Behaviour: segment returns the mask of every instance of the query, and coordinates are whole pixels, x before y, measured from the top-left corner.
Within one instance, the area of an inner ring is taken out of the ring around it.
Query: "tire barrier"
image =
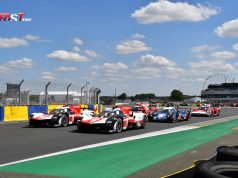
[[[0,122],[4,121],[4,107],[0,106]]]
[[[216,149],[217,153],[216,155],[208,160],[203,160],[194,162],[194,165],[186,169],[164,177],[162,178],[238,178],[238,146],[230,146],[232,147],[225,146],[221,146]]]
[[[237,178],[238,176],[238,162],[220,161],[210,161],[203,163],[198,166],[196,173],[194,177],[195,178]]]
[[[219,161],[237,161],[238,163],[238,146],[226,147],[228,146],[221,146],[217,148],[217,155],[216,160]]]

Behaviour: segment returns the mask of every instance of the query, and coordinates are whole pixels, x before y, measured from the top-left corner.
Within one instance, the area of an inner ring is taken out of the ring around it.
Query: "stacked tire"
[[[197,166],[197,170],[195,175],[194,178],[238,178],[238,146],[226,147],[228,146],[221,146],[217,148],[217,154],[214,160],[204,161],[198,161]]]

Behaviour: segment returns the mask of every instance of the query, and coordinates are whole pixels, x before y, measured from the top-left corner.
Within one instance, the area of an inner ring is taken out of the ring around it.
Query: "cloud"
[[[197,53],[203,52],[208,50],[209,51],[213,51],[221,47],[218,45],[212,45],[210,46],[206,44],[203,45],[197,46],[196,46],[192,48],[191,49],[192,52]]]
[[[15,38],[0,38],[0,48],[10,48],[14,47],[27,46],[28,44],[28,43],[25,39],[17,38],[13,37]]]
[[[155,66],[168,67],[172,67],[176,66],[175,62],[171,61],[168,59],[164,57],[160,56],[156,56],[148,54],[147,55],[141,56],[137,62],[139,64],[143,66]]]
[[[233,58],[237,55],[235,53],[228,51],[219,51],[211,53],[211,57],[218,60],[224,60]]]
[[[33,66],[33,60],[28,58],[21,58],[23,59],[13,60],[9,61],[8,64],[9,66],[13,67],[28,68],[32,68]]]
[[[56,79],[56,75],[54,73],[48,72],[42,72],[42,75],[41,79],[44,80],[55,80]]]
[[[97,70],[101,68],[101,66],[97,65],[93,65],[89,67],[92,69],[93,69]]]
[[[60,72],[70,72],[77,71],[77,68],[75,67],[69,67],[61,66],[57,68],[55,68],[55,71]]]
[[[134,74],[135,74],[137,78],[152,78],[159,77],[163,74],[165,74],[166,77],[172,78],[176,78],[182,74],[183,74],[184,70],[178,67],[175,62],[168,59],[162,56],[156,56],[148,54],[143,56],[142,56],[136,61],[135,65]]]
[[[125,72],[126,69],[128,69],[128,66],[120,62],[116,63],[104,63],[102,66],[102,68],[104,71],[105,76],[109,78],[111,80],[121,80],[123,76],[123,74],[121,73]]]
[[[132,33],[131,38],[136,39],[142,39],[146,37],[142,34],[136,33],[134,34],[133,35]]]
[[[31,41],[36,41],[40,40],[39,36],[34,36],[36,35],[27,34],[29,35],[24,36],[25,39]]]
[[[135,11],[131,16],[131,17],[136,19],[140,24],[146,24],[159,23],[175,21],[190,22],[194,22],[206,20],[210,18],[210,17],[219,13],[220,9],[218,8],[213,8],[209,6],[204,6],[200,4],[193,5],[186,2],[173,2],[162,0],[159,1],[150,3],[146,6],[140,9]]]
[[[222,25],[218,27],[215,29],[215,33],[220,37],[238,37],[238,19],[234,19],[236,20],[233,20],[226,22]]]
[[[109,73],[116,73],[121,70],[124,70],[128,68],[128,66],[120,62],[116,63],[104,63],[103,66],[102,66],[105,71]]]
[[[76,53],[80,52],[80,48],[76,46],[73,48],[73,52],[77,52]]]
[[[132,71],[134,78],[141,79],[148,79],[161,77],[161,73],[160,75],[161,71],[159,69],[152,67],[143,67],[141,68],[136,68],[136,69]]]
[[[0,65],[0,72],[1,74],[5,74],[14,73],[14,71],[10,68],[4,65]]]
[[[191,51],[195,53],[198,53],[204,51],[208,49],[208,45],[200,45],[202,46],[197,46],[192,48]]]
[[[199,73],[204,72],[208,73],[221,72],[230,72],[235,70],[235,68],[229,63],[225,63],[225,61],[223,60],[219,60],[214,59],[210,60],[203,60],[196,62],[190,62],[189,65],[193,71]]]
[[[79,55],[78,53],[65,51],[66,50],[56,50],[51,53],[47,55],[46,56],[46,57],[51,58],[53,58],[57,60],[66,61],[81,62],[89,61],[89,59],[85,56]]]
[[[77,45],[83,45],[83,41],[79,38],[74,38],[74,43]]]
[[[140,52],[150,51],[152,48],[147,46],[144,42],[137,40],[125,40],[127,41],[123,41],[119,43],[116,47],[117,53],[120,54],[130,54]]]
[[[99,57],[99,53],[98,55],[94,50],[91,50],[87,49],[86,51],[85,49],[85,54],[90,57],[95,58]]]
[[[235,43],[232,47],[237,53],[238,51],[238,42],[236,45]]]

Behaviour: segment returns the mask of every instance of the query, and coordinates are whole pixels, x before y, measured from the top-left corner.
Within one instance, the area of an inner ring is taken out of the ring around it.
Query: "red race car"
[[[218,107],[214,107],[209,105],[205,105],[201,107],[197,109],[197,108],[192,110],[191,115],[194,116],[209,116],[207,117],[214,116],[219,116],[220,114],[220,108]]]
[[[70,105],[68,106],[62,107],[58,107],[52,110],[49,114],[43,113],[33,113],[30,115],[29,122],[29,126],[49,125],[52,126],[60,126],[65,127],[69,125],[70,124],[76,124],[76,123],[80,116],[80,110],[81,112],[80,105]]]

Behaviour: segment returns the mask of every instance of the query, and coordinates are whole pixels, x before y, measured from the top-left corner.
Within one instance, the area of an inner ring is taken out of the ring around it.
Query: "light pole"
[[[24,78],[19,84],[19,97],[18,104],[21,105],[21,89],[20,89],[23,82],[24,82]]]
[[[72,84],[71,82],[67,87],[67,93],[66,98],[67,104],[68,106],[69,102],[68,100],[69,100],[68,96],[69,92],[68,94],[69,90],[69,88]]]
[[[48,82],[45,87],[45,105],[49,104],[48,103],[48,87],[51,83],[52,82]]]
[[[80,103],[83,104],[83,97],[82,92],[83,94],[83,89],[84,89],[86,85],[83,85],[81,88],[81,96]]]

